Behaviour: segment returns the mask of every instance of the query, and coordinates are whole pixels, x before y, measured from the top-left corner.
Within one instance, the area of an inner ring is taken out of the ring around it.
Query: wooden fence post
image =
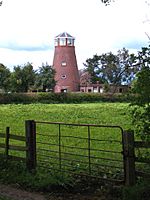
[[[132,186],[136,183],[135,166],[135,160],[134,143],[134,132],[132,131],[124,131],[123,134],[123,149],[124,153],[123,151],[124,159],[124,167],[125,181],[125,185],[128,186]]]
[[[9,144],[10,132],[10,128],[8,127],[6,127],[6,132],[5,145],[5,153],[7,159],[9,155]]]
[[[32,171],[36,169],[36,125],[34,120],[29,120],[25,121],[26,139],[26,145],[27,149],[26,154],[26,164],[29,171]]]

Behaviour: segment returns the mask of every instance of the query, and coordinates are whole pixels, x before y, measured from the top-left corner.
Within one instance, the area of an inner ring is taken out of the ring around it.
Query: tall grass
[[[27,120],[49,121],[56,122],[77,123],[98,124],[117,125],[121,126],[125,129],[131,128],[131,121],[128,107],[127,103],[90,103],[86,104],[31,104],[27,105],[19,104],[0,105],[0,132],[4,130],[6,126],[9,126],[13,132],[17,132],[20,134],[24,134],[24,121]]]
[[[4,132],[6,126],[9,126],[12,133],[15,133],[20,135],[24,135],[25,130],[24,125],[25,120],[47,121],[54,122],[76,123],[83,124],[95,124],[112,125],[116,125],[120,126],[124,129],[128,129],[131,128],[131,122],[129,113],[128,104],[124,103],[93,103],[89,104],[33,104],[25,105],[21,104],[15,105],[16,104],[4,105],[0,106],[1,119],[0,126],[0,132]],[[91,128],[91,138],[95,139],[106,140],[106,142],[91,141],[91,149],[113,150],[117,150],[121,152],[122,146],[118,144],[109,142],[109,140],[116,140],[121,141],[121,132],[113,130],[108,130],[96,128]],[[40,148],[50,149],[53,151],[59,151],[59,147],[54,145],[50,146],[49,143],[58,144],[59,139],[57,135],[58,131],[58,127],[54,126],[45,125],[43,126],[37,125],[37,133],[47,134],[47,138],[45,139],[37,134],[37,141],[45,143],[42,145],[36,145]],[[61,133],[63,137],[68,135],[87,138],[87,127],[61,127]],[[61,138],[61,143],[66,146],[70,145],[70,146],[79,148],[83,147],[86,148],[88,147],[88,143],[87,139],[78,139],[70,138],[64,137],[66,138]],[[67,153],[80,154],[84,156],[89,155],[87,150],[68,148],[66,147],[61,150]],[[113,156],[115,159],[116,154],[100,152],[102,153],[97,156],[107,157],[111,158]],[[49,156],[58,157],[58,153],[49,153]],[[91,151],[91,156],[96,156],[97,153],[95,151]],[[70,159],[79,159],[80,159],[77,155]],[[95,164],[100,160],[92,159]],[[57,136],[53,138],[49,136],[51,134]],[[118,153],[118,159],[122,159],[120,155]],[[88,161],[85,157],[83,160]],[[65,158],[65,154],[62,156]],[[56,163],[56,158],[54,162]],[[79,164],[77,162],[76,166]],[[46,152],[43,152],[44,155]],[[48,144],[46,145],[46,141]]]
[[[8,105],[0,104],[0,132],[5,132],[5,128],[9,126],[12,133],[23,135],[25,134],[25,120],[47,121],[54,122],[76,123],[85,124],[95,124],[112,125],[116,125],[120,126],[124,129],[132,129],[130,113],[129,105],[126,103],[86,103],[82,104],[31,104],[27,105],[21,104],[6,104]],[[101,131],[96,128],[92,128],[91,133],[92,138],[108,140],[108,144],[103,144],[100,142],[91,141],[91,147],[94,149],[98,149],[100,148],[110,150],[115,150],[121,151],[121,145],[113,144],[109,141],[115,139],[121,141],[121,136],[119,132],[115,133],[111,130],[112,131]],[[9,178],[11,182],[15,176],[14,183],[18,182],[22,185],[26,185],[31,188],[39,188],[49,186],[50,180],[48,176],[44,177],[42,173],[38,178],[38,175],[32,177],[30,174],[25,178],[24,172],[21,176],[17,174],[15,175],[10,172],[14,176]],[[61,133],[63,137],[65,134],[78,135],[82,135],[83,137],[87,137],[87,131],[85,131],[85,128],[74,128],[69,126],[61,130],[63,131]],[[87,147],[87,141],[83,143],[81,140],[76,141],[76,140],[71,141],[71,139],[67,138],[61,141],[64,145],[74,146],[79,147]],[[44,131],[44,135],[45,134],[49,133],[49,125],[43,126],[38,125],[37,130],[40,133]],[[58,185],[60,179],[60,184],[64,184],[65,180],[57,173],[57,181],[51,179],[51,183]],[[47,136],[44,142],[58,143],[58,139]],[[111,171],[112,169],[105,168],[106,172],[114,173],[114,178],[116,178],[118,172]],[[58,147],[44,145],[43,147],[55,150],[58,150]],[[101,157],[110,156],[116,158],[116,155],[110,154],[101,153]],[[73,167],[77,168],[81,166],[81,163],[73,163]],[[41,142],[45,139],[39,135],[37,137],[38,142]],[[5,174],[2,170],[0,176],[8,179]],[[56,127],[53,127],[51,133],[56,132],[57,131]],[[92,159],[91,161],[96,164],[100,161]],[[66,152],[69,150],[62,147],[62,151]],[[91,155],[97,156],[94,151],[91,151]],[[77,152],[80,154],[84,153],[81,149]],[[72,148],[69,153],[76,153]],[[14,172],[18,173],[18,166]],[[129,192],[127,189],[125,196]],[[85,167],[86,171],[86,165],[81,167]],[[96,170],[100,170],[97,167]],[[68,180],[66,178],[66,183]],[[57,156],[57,153],[54,155]]]

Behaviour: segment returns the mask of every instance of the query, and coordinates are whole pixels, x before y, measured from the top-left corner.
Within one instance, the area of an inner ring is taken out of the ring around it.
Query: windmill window
[[[66,75],[62,75],[61,77],[62,79],[66,79]]]
[[[63,67],[67,65],[65,61],[64,60],[61,64]]]
[[[55,46],[58,46],[59,44],[59,40],[57,39],[55,39]]]
[[[69,46],[73,46],[73,41],[74,43],[73,39],[69,38],[67,40],[67,45]]]
[[[59,44],[61,45],[59,46],[66,46],[66,39],[64,38],[60,38]]]

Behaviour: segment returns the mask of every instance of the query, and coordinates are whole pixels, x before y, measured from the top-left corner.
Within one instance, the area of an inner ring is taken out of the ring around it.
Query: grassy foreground
[[[131,121],[129,111],[129,105],[124,103],[89,103],[87,104],[30,104],[26,105],[20,104],[1,105],[0,108],[1,117],[0,128],[0,132],[5,132],[5,128],[9,125],[11,133],[14,133],[18,135],[25,135],[25,120],[33,120],[42,121],[59,122],[72,123],[89,124],[116,125],[120,126],[124,129],[128,129],[131,128]],[[106,140],[105,144],[97,141],[91,141],[91,148],[95,149],[99,149],[101,145],[102,149],[112,150],[117,150],[121,152],[122,146],[118,144],[108,142],[111,140],[117,140],[121,141],[121,137],[120,130],[103,129],[91,128],[91,136],[93,139]],[[59,138],[50,137],[47,134],[49,131],[51,135],[57,135],[58,131],[58,127],[52,125],[51,128],[48,124],[48,126],[37,126],[37,133],[41,133],[47,135],[46,137],[41,137],[37,134],[37,142],[41,142],[45,145],[41,145],[37,148],[43,148],[50,149],[49,143],[57,144]],[[67,136],[67,135],[79,137],[81,136],[85,138],[87,137],[87,128],[75,127],[64,127],[61,131],[61,136]],[[88,143],[87,139],[62,138],[61,141],[64,145],[68,146],[75,146],[79,148],[83,147],[87,149]],[[88,151],[80,149],[71,149],[65,148],[62,150],[71,153],[75,153],[82,154],[87,157]],[[58,151],[58,147],[52,144],[51,149],[53,151]],[[96,154],[92,151],[91,156]],[[54,153],[51,155],[57,157],[57,153],[55,156]],[[106,153],[101,156],[106,157]],[[108,157],[112,157],[112,155],[107,155]],[[48,145],[46,146],[47,141],[49,141]],[[21,151],[19,154],[21,155]]]
[[[113,125],[120,125],[123,129],[127,129],[131,128],[131,120],[129,112],[129,105],[126,103],[90,103],[86,104],[30,104],[26,105],[22,104],[15,104],[3,105],[5,104],[0,105],[0,132],[5,130],[6,127],[9,126],[13,132],[24,132],[24,120],[33,120],[48,121],[55,122],[78,123],[96,124]]]
[[[54,122],[61,122],[70,123],[89,124],[112,125],[116,125],[120,126],[124,129],[131,129],[131,121],[129,111],[129,105],[124,103],[90,103],[86,104],[33,104],[25,105],[21,104],[1,105],[0,108],[1,117],[0,128],[0,132],[5,132],[5,128],[9,126],[12,133],[19,135],[25,135],[25,127],[24,129],[25,120],[47,121]],[[61,139],[61,143],[66,146],[71,146],[76,148],[71,148],[63,147],[63,151],[68,153],[75,154],[80,154],[83,156],[88,156],[88,150],[86,150],[88,146],[87,133],[87,127],[70,127],[61,127],[61,136],[65,137]],[[110,142],[110,140],[117,140],[121,141],[121,133],[119,129],[99,129],[94,127],[90,129],[91,137],[97,141],[91,141],[91,149],[98,149],[102,148],[108,151],[122,151],[122,145]],[[41,149],[47,149],[58,152],[59,151],[57,143],[59,139],[57,135],[58,131],[58,126],[41,125],[37,125],[37,148]],[[117,155],[109,153],[103,153],[99,154],[92,150],[91,152],[91,156],[100,155],[105,158],[115,158],[117,156],[119,160],[122,159],[122,155],[117,153]],[[70,138],[66,135],[80,137],[84,137],[85,139]],[[52,152],[49,156],[58,157],[57,153]],[[88,163],[88,158],[86,157],[81,160]],[[38,133],[46,134],[47,136],[41,137]],[[92,162],[97,164],[98,160],[94,158]],[[79,156],[75,156],[71,159],[75,159],[79,160]],[[56,163],[60,161],[56,159],[52,162]],[[106,143],[98,141],[97,140],[105,140]],[[42,152],[42,154],[47,155],[47,152]],[[56,135],[56,137],[52,137],[48,135]],[[41,141],[43,144],[38,145]],[[107,161],[104,163],[108,165]],[[85,148],[84,152],[82,148]],[[64,159],[66,156],[64,153]],[[45,144],[49,141],[47,145]],[[51,143],[54,145],[49,145]],[[21,157],[21,152],[19,154]],[[118,165],[118,163],[115,164]]]
[[[24,128],[25,124],[25,120],[29,120],[48,121],[55,122],[78,123],[95,124],[112,125],[116,125],[120,126],[124,129],[133,129],[131,122],[131,118],[130,113],[129,104],[125,103],[89,103],[85,104],[30,104],[26,105],[22,104],[6,104],[8,105],[0,104],[0,132],[5,132],[5,129],[8,125],[11,129],[12,133],[24,135],[25,130]],[[50,177],[44,174],[37,174],[33,176],[26,171],[25,167],[22,163],[18,164],[14,164],[8,163],[0,160],[0,181],[7,183],[19,183],[22,187],[26,187],[31,189],[42,190],[49,189],[51,185],[60,186],[64,185],[70,183],[70,179],[57,173]],[[147,183],[147,187],[143,186],[137,186],[133,189],[131,188],[124,190],[124,200],[128,199],[132,199],[139,200],[146,194],[146,199],[149,188]],[[73,186],[77,184],[79,186],[78,182],[71,182]],[[107,148],[112,148],[110,144]],[[6,199],[0,197],[0,200]],[[121,197],[117,199],[122,199]]]

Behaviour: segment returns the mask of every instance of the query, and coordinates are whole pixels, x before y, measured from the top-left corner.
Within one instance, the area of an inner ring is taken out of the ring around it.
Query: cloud
[[[149,7],[145,4],[143,0],[119,0],[107,7],[102,4],[100,0],[72,0],[70,4],[70,0],[23,0],[6,0],[1,8],[0,15],[1,30],[0,33],[0,61],[13,65],[16,64],[25,63],[28,61],[39,63],[48,61],[52,62],[54,50],[54,37],[65,30],[76,38],[75,44],[77,57],[79,68],[81,67],[87,58],[92,57],[95,53],[99,54],[115,50],[115,51],[124,47],[134,49],[141,48],[141,46],[146,45],[148,39],[144,33],[145,32],[149,32],[149,24],[142,22],[145,18],[145,14],[149,13]]]
[[[123,45],[125,46],[125,47],[129,49],[141,49],[141,47],[146,46],[147,46],[148,42],[146,43],[145,41],[141,41],[137,40],[139,41],[135,40],[131,40],[133,41],[129,41]]]
[[[0,48],[8,49],[16,51],[46,51],[52,49],[52,47],[51,47],[47,44],[35,45],[35,46],[31,44],[32,45],[24,45],[18,44],[12,41],[12,42],[0,44]]]
[[[20,37],[18,34],[18,38],[16,35],[16,38],[12,37],[5,38],[4,35],[0,37],[0,48],[4,48],[16,51],[45,51],[49,50],[53,48],[53,46],[49,44],[48,38],[43,36],[44,37],[39,37],[39,38],[35,36],[29,37],[29,33],[28,35],[22,35],[21,33]]]
[[[46,62],[51,65],[52,65],[53,55],[53,51],[49,49],[46,51],[29,51],[21,50],[23,51],[17,50],[13,50],[5,48],[0,48],[0,63],[4,63],[3,64],[10,67],[10,69],[13,69],[13,66],[22,65],[28,62],[32,63],[35,69],[36,69],[40,66],[42,66],[42,63],[46,63]]]
[[[123,38],[118,38],[118,39],[114,41],[113,46],[113,48],[117,49],[116,48],[120,49],[124,47],[130,50],[130,49],[134,50],[138,50],[142,48],[140,47],[147,46],[149,41],[148,40],[146,37],[146,36],[142,38],[143,37],[138,37],[134,36],[136,37],[129,37],[122,39]]]

